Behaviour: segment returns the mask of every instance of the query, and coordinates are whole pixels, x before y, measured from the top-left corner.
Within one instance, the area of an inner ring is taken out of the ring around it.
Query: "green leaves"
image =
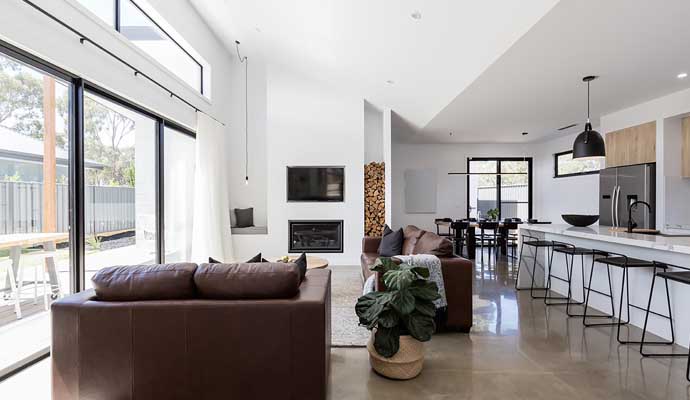
[[[388,257],[378,257],[371,269],[372,271],[379,272],[382,274],[384,274],[391,270],[398,270],[399,266],[392,258]]]
[[[404,316],[412,312],[415,308],[415,297],[407,290],[399,290],[392,293],[392,297],[390,305],[391,305],[393,309],[397,311],[400,316]]]
[[[413,283],[409,289],[412,294],[416,297],[424,300],[433,301],[437,300],[441,297],[439,293],[438,288],[435,282],[426,281],[418,280]]]
[[[412,283],[416,277],[414,273],[411,270],[400,269],[396,270],[391,270],[387,272],[383,275],[384,285],[390,290],[403,290],[409,287]]]
[[[430,340],[432,335],[435,330],[435,324],[433,318],[414,311],[413,313],[408,316],[404,319],[406,327],[411,336],[420,341],[424,342]]]
[[[379,354],[385,357],[391,357],[398,352],[400,335],[408,333],[416,339],[422,341],[429,341],[435,330],[434,318],[436,314],[436,306],[432,303],[440,297],[437,285],[433,282],[427,280],[430,275],[428,268],[418,267],[404,263],[399,265],[390,258],[380,257],[371,269],[381,274],[387,291],[369,293],[359,298],[355,308],[360,324],[370,330],[376,329],[374,337],[374,347]]]
[[[377,352],[382,356],[388,358],[392,357],[399,351],[399,342],[400,334],[398,326],[396,326],[391,328],[379,327],[374,336],[374,346]]]

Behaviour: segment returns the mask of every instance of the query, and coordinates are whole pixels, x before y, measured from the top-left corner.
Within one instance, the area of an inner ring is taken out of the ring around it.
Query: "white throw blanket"
[[[395,257],[403,262],[403,263],[412,265],[416,267],[423,267],[428,269],[430,273],[429,280],[435,282],[439,290],[441,297],[434,302],[437,309],[442,308],[447,306],[447,302],[444,284],[440,259],[433,255],[420,254],[422,255],[396,256]],[[375,283],[375,274],[372,274],[364,284],[363,295],[374,291]]]

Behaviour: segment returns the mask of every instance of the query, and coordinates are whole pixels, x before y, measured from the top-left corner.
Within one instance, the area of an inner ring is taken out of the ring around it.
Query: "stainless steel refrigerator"
[[[639,228],[655,229],[656,222],[655,218],[656,210],[656,166],[652,163],[621,167],[609,168],[600,171],[600,225],[627,228],[628,224],[628,208],[631,203],[638,200],[647,202],[651,207],[651,212],[643,205],[636,206],[632,213],[632,217]]]

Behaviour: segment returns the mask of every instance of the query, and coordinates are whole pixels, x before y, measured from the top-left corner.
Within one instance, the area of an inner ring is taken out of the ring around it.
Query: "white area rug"
[[[355,306],[357,299],[361,296],[362,286],[360,266],[331,266],[332,273],[331,302],[331,314],[332,322],[331,326],[332,334],[332,347],[365,347],[371,333],[365,328],[358,325],[358,319],[355,313]]]

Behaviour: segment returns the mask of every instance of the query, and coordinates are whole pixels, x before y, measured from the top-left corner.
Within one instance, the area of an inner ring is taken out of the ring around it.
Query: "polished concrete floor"
[[[618,345],[613,328],[603,327],[583,328],[580,318],[568,318],[563,307],[546,307],[542,300],[531,300],[528,293],[514,291],[514,270],[505,259],[489,266],[485,257],[485,264],[475,263],[474,306],[474,326],[470,334],[437,334],[426,346],[426,359],[423,373],[413,380],[402,382],[385,379],[370,371],[367,349],[332,349],[330,399],[511,399],[579,399],[690,399],[690,383],[685,378],[686,358],[664,359],[641,358],[637,347]],[[640,332],[633,328],[632,335]],[[677,347],[676,351],[688,351]]]

